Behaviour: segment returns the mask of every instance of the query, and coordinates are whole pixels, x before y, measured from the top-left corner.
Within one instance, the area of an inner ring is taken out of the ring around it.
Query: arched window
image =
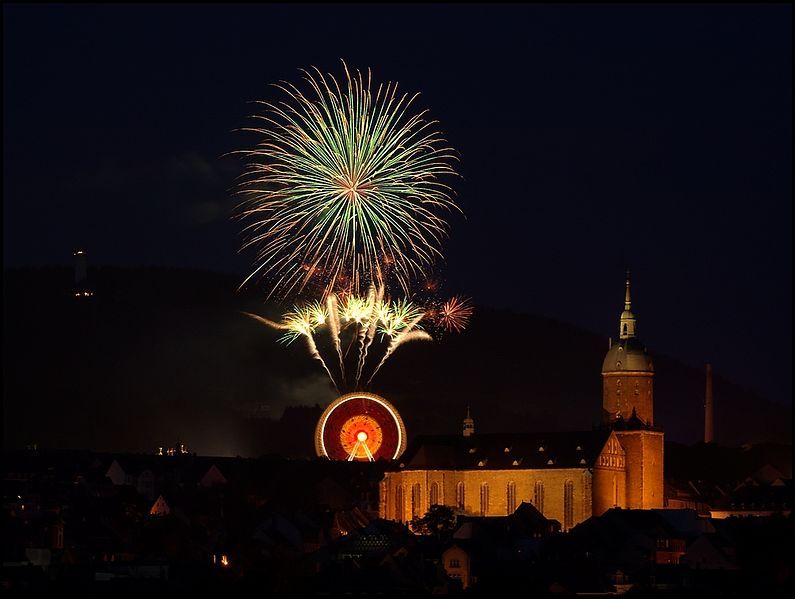
[[[623,332],[626,336],[627,332],[627,329],[628,325],[625,323],[623,326]]]
[[[399,485],[395,491],[395,516],[396,520],[401,521],[405,521],[404,491],[403,486]]]
[[[486,483],[482,483],[480,489],[480,511],[481,515],[485,516],[488,512],[489,504],[489,485]]]
[[[614,501],[613,505],[618,507],[618,498],[619,494],[618,487],[618,480],[616,475],[614,475],[613,485],[614,489]]]
[[[463,481],[456,484],[456,506],[461,510],[465,510],[465,490]]]
[[[412,519],[423,515],[422,511],[421,496],[421,488],[419,484],[413,484],[411,491],[411,505]]]
[[[429,495],[430,505],[440,505],[439,490],[439,486],[437,482],[433,482],[430,487],[430,493]]]
[[[568,530],[574,525],[574,482],[568,479],[564,484],[564,530]]]
[[[514,513],[516,509],[516,487],[515,482],[509,482],[507,486],[506,497],[507,510],[507,514],[510,515]]]
[[[534,488],[534,496],[533,503],[536,508],[540,513],[544,514],[544,483],[541,481],[536,481]]]

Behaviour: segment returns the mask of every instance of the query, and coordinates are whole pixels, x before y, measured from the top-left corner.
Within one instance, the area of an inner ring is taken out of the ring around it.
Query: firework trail
[[[287,331],[280,340],[288,344],[299,337],[302,336],[306,337],[309,351],[311,356],[319,361],[339,393],[340,388],[322,356],[319,352],[314,339],[314,330],[312,322],[314,307],[307,309],[297,309],[287,315],[284,323],[278,323],[248,312],[241,312],[244,314],[268,326],[279,330],[283,330]],[[316,321],[315,325],[324,323]]]
[[[270,327],[274,328],[278,330],[289,330],[290,326],[287,324],[275,322],[255,314],[250,313],[245,311],[241,313]]]
[[[414,113],[411,106],[418,95],[398,94],[396,83],[379,84],[374,92],[370,74],[350,73],[343,60],[345,78],[341,83],[316,69],[302,71],[309,90],[306,94],[287,81],[275,86],[287,96],[278,103],[256,102],[266,107],[265,115],[253,115],[262,125],[243,129],[262,136],[255,148],[236,152],[250,159],[238,192],[245,198],[238,208],[238,217],[249,221],[243,230],[247,237],[242,249],[256,247],[255,266],[241,287],[254,277],[271,279],[270,295],[288,296],[308,288],[324,297],[335,291],[357,294],[371,286],[379,288],[395,283],[407,296],[412,282],[427,274],[441,254],[440,248],[449,226],[440,214],[459,209],[452,198],[453,190],[440,180],[457,174],[452,164],[458,158],[435,129],[436,121],[425,120],[426,111]]]
[[[331,338],[338,355],[341,374],[343,385],[345,385],[345,373],[344,362],[339,334],[340,332],[340,321],[338,309],[338,304],[336,295],[330,294],[326,301],[327,309],[329,316],[328,322]]]
[[[340,387],[335,380],[330,370],[318,350],[312,333],[311,332],[305,335],[310,353],[313,358],[319,360],[334,385],[335,389],[340,393]]]
[[[357,371],[356,376],[357,386],[360,380],[370,346],[375,336],[380,318],[378,317],[385,314],[383,304],[384,289],[381,286],[376,293],[372,287],[370,297],[372,301],[370,306],[369,323],[367,327],[366,332],[362,337]]]
[[[424,331],[418,330],[413,330],[422,318],[424,314],[420,314],[405,327],[405,329],[395,336],[388,347],[386,352],[382,359],[376,367],[367,382],[368,386],[381,367],[398,347],[404,343],[414,340],[432,340],[431,335]]]
[[[353,390],[358,390],[362,385],[365,370],[369,370],[367,363],[373,348],[378,348],[381,358],[364,384],[368,386],[392,354],[403,344],[418,340],[432,340],[433,336],[421,327],[421,322],[426,316],[426,311],[406,299],[390,301],[384,297],[384,289],[370,289],[367,297],[348,295],[340,301],[335,294],[329,295],[324,303],[313,302],[305,306],[296,306],[284,316],[280,323],[247,312],[243,313],[263,324],[284,332],[279,341],[287,345],[302,337],[306,338],[310,355],[319,361],[338,390],[352,386]],[[317,336],[326,330],[339,364],[341,385],[324,358],[317,342]],[[351,375],[346,375],[346,354],[350,352],[356,346],[354,364]],[[348,348],[344,353],[342,347],[344,335]]]

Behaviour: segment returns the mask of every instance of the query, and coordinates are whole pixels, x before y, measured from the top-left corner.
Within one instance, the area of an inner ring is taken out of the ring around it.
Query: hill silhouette
[[[83,301],[71,296],[72,270],[66,267],[6,270],[4,276],[4,437],[7,448],[28,445],[118,451],[150,451],[179,437],[200,454],[255,455],[266,453],[300,456],[312,453],[312,428],[320,410],[337,395],[317,362],[310,358],[301,342],[286,347],[277,343],[278,334],[241,314],[243,310],[277,318],[279,309],[237,289],[238,279],[229,275],[180,269],[100,267],[88,271],[97,296]],[[599,422],[601,403],[601,365],[609,338],[546,318],[479,307],[465,333],[400,348],[376,377],[372,389],[390,399],[403,414],[409,434],[458,432],[468,404],[480,432],[586,429]],[[791,409],[770,402],[718,375],[714,379],[717,441],[723,444],[791,440]],[[654,352],[653,339],[644,339],[655,361],[655,416],[670,440],[689,444],[701,440],[704,372]]]

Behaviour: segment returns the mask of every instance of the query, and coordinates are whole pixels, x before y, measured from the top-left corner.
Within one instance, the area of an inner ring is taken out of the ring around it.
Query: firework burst
[[[244,230],[247,236],[243,249],[252,246],[257,250],[254,268],[242,285],[254,278],[270,279],[270,294],[286,296],[306,290],[325,298],[331,293],[360,295],[364,289],[398,287],[408,296],[412,282],[427,274],[441,254],[440,247],[448,226],[441,214],[457,209],[451,189],[441,180],[456,173],[452,165],[456,155],[435,129],[436,122],[425,120],[425,112],[411,112],[416,95],[398,94],[396,82],[373,87],[369,70],[365,79],[359,71],[352,75],[343,61],[345,78],[341,83],[316,69],[302,71],[309,90],[306,94],[288,82],[276,85],[287,97],[279,103],[258,102],[267,108],[266,114],[254,116],[262,125],[246,129],[263,137],[255,149],[242,151],[250,160],[239,191],[244,197],[237,216],[249,221]]]
[[[436,320],[440,327],[449,332],[461,332],[467,325],[473,313],[473,308],[470,303],[469,299],[456,296],[444,302],[438,310],[435,315]]]
[[[467,300],[453,298],[442,304],[442,308],[433,309],[435,317],[428,319],[429,311],[404,298],[393,301],[385,298],[383,289],[371,288],[366,296],[349,294],[342,298],[330,293],[324,303],[313,302],[303,306],[296,306],[284,315],[281,322],[275,322],[250,313],[245,314],[270,327],[284,331],[279,340],[287,345],[303,337],[313,358],[318,359],[338,390],[359,390],[370,385],[375,376],[393,353],[405,343],[420,340],[432,340],[433,336],[423,325],[437,327],[441,331],[460,331],[464,329],[472,312]],[[336,358],[326,360],[323,356],[323,352]]]

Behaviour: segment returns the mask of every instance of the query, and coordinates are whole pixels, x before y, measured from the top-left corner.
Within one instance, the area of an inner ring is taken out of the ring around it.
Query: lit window
[[[412,519],[422,515],[420,512],[421,508],[421,489],[419,484],[414,484],[412,487],[411,495],[411,499]]]
[[[514,482],[508,483],[506,492],[507,494],[506,500],[507,506],[507,511],[508,515],[512,514],[516,509],[516,486]]]
[[[430,505],[440,505],[439,496],[439,486],[437,482],[432,482],[430,489]]]
[[[464,510],[465,506],[465,490],[463,481],[456,484],[456,504],[459,509]]]
[[[573,481],[567,480],[564,484],[564,530],[568,530],[573,526],[574,516],[574,486]]]
[[[404,494],[402,486],[397,486],[395,493],[395,513],[397,521],[402,521],[405,519],[404,504]]]
[[[541,481],[536,481],[534,488],[534,494],[533,503],[537,510],[543,514],[544,508],[544,483]]]

